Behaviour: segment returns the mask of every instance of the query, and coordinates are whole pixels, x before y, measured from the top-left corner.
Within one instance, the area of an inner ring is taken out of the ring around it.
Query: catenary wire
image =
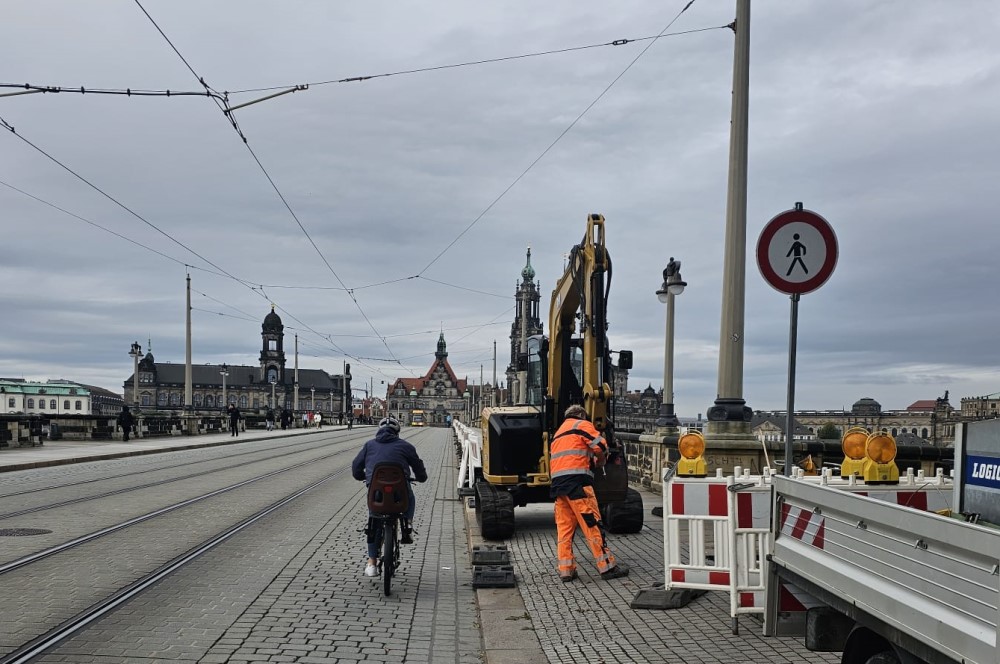
[[[531,58],[600,48],[621,46],[632,43],[703,32],[723,28],[727,26],[714,26],[672,33],[662,32],[658,35],[635,38],[626,38],[600,43],[507,56],[433,66],[369,75],[356,76],[318,81],[296,85],[317,86],[343,83],[360,82],[380,78],[430,72]],[[283,85],[224,91],[229,95],[270,91],[291,88],[295,84]]]
[[[234,114],[230,111],[228,102],[212,97],[212,99],[240,137],[244,145],[296,223],[327,268],[342,287],[347,288],[343,281],[313,239],[274,180],[250,145],[247,138],[240,128]],[[193,75],[206,89],[210,89],[203,77],[199,75],[170,40],[165,33],[138,0],[135,2]],[[379,332],[352,291],[347,290],[348,295],[361,315],[372,330],[380,339],[391,356],[395,356],[385,339]]]
[[[520,182],[535,165],[541,161],[584,116],[592,108],[607,94],[610,90],[652,46],[697,0],[690,0],[656,37],[651,40],[602,91],[532,162],[469,224],[425,266],[416,275],[421,276],[458,242],[469,231],[512,189]]]

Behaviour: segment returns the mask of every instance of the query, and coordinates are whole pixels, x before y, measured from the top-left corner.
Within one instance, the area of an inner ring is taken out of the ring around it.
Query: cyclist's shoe
[[[412,528],[403,528],[402,531],[400,540],[401,544],[413,544],[414,542],[412,535],[414,534]]]
[[[629,576],[629,567],[622,563],[618,563],[616,566],[608,570],[600,575],[602,579],[609,580]]]
[[[377,574],[377,568],[374,564],[366,563],[364,572],[365,576],[370,577],[375,577]]]

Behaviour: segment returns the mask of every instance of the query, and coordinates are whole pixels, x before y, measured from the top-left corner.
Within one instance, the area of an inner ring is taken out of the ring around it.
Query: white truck
[[[1000,664],[1000,492],[1000,419],[959,425],[956,432],[954,497],[951,517],[793,478],[773,477],[771,516],[773,540],[766,564],[764,634],[776,633],[782,613],[780,598],[787,587],[806,594],[805,645],[813,651],[842,651],[842,664]]]

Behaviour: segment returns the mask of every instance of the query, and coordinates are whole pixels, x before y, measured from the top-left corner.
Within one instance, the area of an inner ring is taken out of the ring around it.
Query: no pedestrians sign
[[[808,293],[817,289],[828,279],[834,270],[838,257],[838,248],[836,236],[830,224],[821,216],[797,205],[796,209],[788,210],[779,214],[769,221],[762,231],[757,244],[757,261],[760,272],[768,283],[778,291],[791,295]]]

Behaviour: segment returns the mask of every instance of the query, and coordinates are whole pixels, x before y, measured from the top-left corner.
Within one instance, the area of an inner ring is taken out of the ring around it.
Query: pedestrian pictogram
[[[757,247],[757,260],[760,271],[769,284],[779,291],[788,294],[803,294],[818,289],[831,275],[837,263],[838,251],[836,235],[828,222],[816,213],[798,207],[781,213],[770,220],[761,233]]]

